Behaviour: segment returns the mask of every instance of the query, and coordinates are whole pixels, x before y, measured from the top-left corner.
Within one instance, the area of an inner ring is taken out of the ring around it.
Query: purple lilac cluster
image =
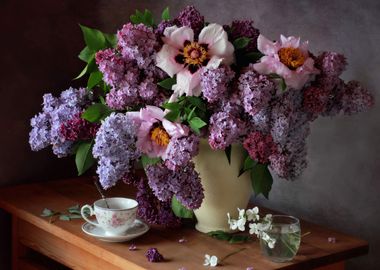
[[[152,193],[151,189],[144,179],[141,179],[137,187],[138,189],[136,199],[139,205],[137,212],[137,215],[141,218],[150,223],[161,225],[168,227],[177,227],[181,225],[181,220],[173,214],[171,207],[171,201],[165,201],[165,202],[158,200],[156,196]]]
[[[193,163],[189,162],[177,170],[173,171],[162,164],[151,165],[147,167],[145,171],[147,176],[149,185],[152,189],[156,197],[162,201],[170,201],[174,194],[178,200],[186,207],[190,209],[196,209],[200,207],[204,197],[203,188],[198,174],[195,170]]]
[[[169,169],[174,170],[180,168],[190,162],[192,158],[198,154],[200,138],[193,134],[186,137],[176,138],[171,140],[167,148],[165,164]]]
[[[256,73],[250,65],[246,72],[242,73],[239,78],[239,82],[238,87],[240,91],[241,99],[245,112],[252,116],[254,116],[260,112],[264,111],[268,106],[268,105],[276,91],[276,87],[274,82],[267,76]]]
[[[243,120],[241,120],[239,114],[238,114],[228,110],[229,106],[227,106],[221,111],[216,112],[210,117],[209,128],[209,134],[208,141],[211,148],[215,150],[218,149],[224,150],[231,144],[239,142],[240,137],[245,133],[245,128],[246,126]]]
[[[164,260],[164,257],[160,254],[156,248],[149,248],[146,253],[145,255],[149,262],[160,262]]]
[[[179,16],[175,19],[176,23],[180,25],[181,26],[187,26],[193,29],[194,31],[195,36],[197,36],[201,31],[204,26],[205,22],[204,23],[204,18],[197,9],[193,6],[187,6],[180,12]]]
[[[101,126],[96,135],[95,142],[93,149],[93,156],[98,159],[98,165],[97,172],[100,182],[105,189],[113,186],[129,172],[133,167],[133,162],[140,157],[140,152],[137,150],[135,145],[136,141],[136,129],[132,120],[127,115],[120,113],[113,113],[103,121]]]
[[[201,75],[201,84],[203,96],[209,103],[214,104],[222,100],[226,100],[228,96],[228,88],[229,84],[232,80],[234,78],[235,72],[232,71],[230,67],[222,66],[218,68],[206,68],[202,70]]]
[[[47,147],[47,146],[52,145],[53,153],[59,157],[64,157],[72,154],[74,141],[66,137],[64,133],[62,133],[61,126],[76,117],[91,103],[92,97],[91,92],[84,88],[77,89],[73,88],[69,88],[68,90],[63,91],[59,97],[55,97],[51,94],[45,94],[43,97],[43,107],[42,111],[31,119],[31,123],[32,129],[29,135],[29,142],[32,150],[37,151]],[[83,132],[79,128],[78,132]]]
[[[193,6],[186,6],[180,13],[177,17],[172,20],[164,20],[160,22],[155,30],[155,32],[160,42],[161,42],[161,38],[164,34],[164,32],[167,27],[176,26],[180,27],[182,26],[186,26],[192,28],[196,37],[198,36],[205,24],[204,18],[197,9]]]
[[[155,55],[159,44],[153,29],[142,24],[135,25],[128,22],[117,34],[118,41],[116,49],[107,49],[100,51],[96,54],[96,62],[99,69],[103,74],[104,81],[111,86],[111,91],[107,94],[106,99],[107,105],[111,108],[117,110],[124,110],[130,107],[134,107],[140,104],[160,105],[164,101],[165,96],[157,86],[157,82],[163,79],[165,75],[162,70],[155,66]]]
[[[282,178],[290,179],[294,179],[300,175],[306,166],[306,139],[310,132],[310,123],[312,120],[311,115],[303,112],[302,109],[302,95],[300,95],[298,91],[292,89],[281,94],[274,99],[272,108],[271,119],[271,127],[270,132],[274,142],[276,143],[278,152],[273,154],[269,158],[271,168]]]

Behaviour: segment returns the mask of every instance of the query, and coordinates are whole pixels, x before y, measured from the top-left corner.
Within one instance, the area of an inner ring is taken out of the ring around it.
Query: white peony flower
[[[199,96],[201,92],[200,81],[201,70],[203,67],[212,68],[216,68],[222,63],[226,65],[232,64],[234,60],[234,47],[228,40],[228,36],[221,25],[212,23],[202,29],[197,39],[194,40],[194,33],[192,29],[186,26],[180,27],[175,26],[167,27],[164,31],[163,46],[156,56],[156,65],[164,71],[171,77],[176,76],[177,83],[172,88],[174,91],[174,96],[178,97],[184,94],[188,96]]]

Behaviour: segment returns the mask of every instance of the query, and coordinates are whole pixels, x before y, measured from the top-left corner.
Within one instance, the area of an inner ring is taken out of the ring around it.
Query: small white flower
[[[267,233],[263,232],[261,232],[261,236],[263,241],[265,241],[268,245],[269,248],[273,249],[275,245],[276,241],[276,240],[270,237]]]
[[[249,226],[250,230],[249,231],[250,234],[254,234],[258,235],[259,234],[258,225],[255,223],[250,223]]]
[[[237,221],[238,220],[232,219],[231,218],[229,213],[227,213],[228,221],[229,226],[230,224],[230,229],[235,230],[236,230],[238,226]]]
[[[255,208],[249,209],[246,211],[247,220],[250,221],[258,221],[260,218],[258,214],[259,212],[259,208],[257,207],[253,207]]]
[[[237,208],[239,213],[239,219],[245,218],[245,209],[241,209]]]
[[[218,258],[214,255],[211,256],[207,254],[205,256],[205,260],[203,265],[206,266],[216,267],[218,264]]]
[[[264,221],[269,222],[273,221],[272,220],[272,214],[268,214],[264,217]]]
[[[237,222],[237,228],[241,231],[245,231],[246,218],[244,217],[240,218],[239,219]]]

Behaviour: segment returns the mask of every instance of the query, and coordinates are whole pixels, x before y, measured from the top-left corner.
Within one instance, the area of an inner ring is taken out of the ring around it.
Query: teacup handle
[[[90,218],[89,220],[85,214],[85,210],[88,209],[90,210],[90,216],[96,215],[95,214],[95,213],[93,209],[90,205],[87,204],[85,205],[81,208],[81,214],[82,218],[88,222],[89,223],[95,226],[100,226],[97,222],[91,221]]]

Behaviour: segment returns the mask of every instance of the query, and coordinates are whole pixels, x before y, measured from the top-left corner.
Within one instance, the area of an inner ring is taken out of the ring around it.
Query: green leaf
[[[89,46],[86,46],[80,53],[78,56],[79,59],[87,63],[89,63],[95,56],[95,52],[92,50],[87,47]]]
[[[108,45],[107,47],[115,48],[117,44],[117,38],[116,34],[109,34],[103,33],[104,36],[106,40],[107,45]]]
[[[91,73],[88,80],[87,87],[89,89],[91,89],[97,85],[102,81],[103,76],[101,72],[100,71],[96,71]]]
[[[233,41],[233,46],[234,44],[235,49],[237,49],[237,50],[245,48],[249,43],[251,40],[251,38],[244,37],[240,37]]]
[[[175,83],[176,85],[176,77],[170,78],[170,77],[168,78],[163,80],[157,83],[157,84],[163,88],[168,90],[172,90],[172,87]]]
[[[156,164],[161,161],[161,159],[157,157],[158,158],[152,158],[146,155],[142,155],[141,157],[141,161],[144,168],[149,165],[153,165]]]
[[[149,10],[145,9],[144,14],[138,10],[135,11],[135,14],[131,15],[130,18],[131,22],[134,24],[138,24],[142,23],[146,25],[151,27],[154,25],[154,21],[152,13]]]
[[[223,240],[228,241],[232,238],[232,235],[229,233],[219,230],[215,231],[213,231],[206,233],[210,236],[219,240]]]
[[[285,79],[283,78],[281,78],[280,83],[280,87],[282,91],[285,91],[287,88],[287,84],[286,86]]]
[[[86,120],[93,123],[99,122],[104,119],[111,114],[112,111],[109,108],[109,107],[101,103],[95,103],[87,108],[82,114],[81,117]]]
[[[74,80],[78,79],[82,77],[86,74],[88,74],[94,71],[98,70],[95,62],[95,58],[92,58],[89,62],[81,72],[75,79],[74,77]]]
[[[180,105],[180,104],[176,102],[171,102],[173,103],[165,103],[161,106],[164,108],[167,109],[174,111],[179,111],[181,106]]]
[[[281,76],[275,73],[271,73],[267,76],[270,76],[268,77],[272,79],[276,79],[280,80],[279,83],[281,90],[284,91],[286,90],[287,86],[285,82],[285,79]]]
[[[207,125],[208,124],[201,119],[202,118],[197,117],[193,117],[190,121],[190,125],[193,129],[193,127],[199,129]]]
[[[194,107],[188,114],[187,117],[187,121],[189,121],[193,118],[195,111],[197,108],[198,107]]]
[[[93,142],[89,142],[85,141],[87,142],[82,142],[80,143],[77,151],[76,154],[75,160],[79,176],[86,172],[95,162],[95,160],[92,154],[92,150]]]
[[[78,204],[74,206],[68,208],[67,211],[71,214],[75,214],[80,215],[81,211],[80,207]]]
[[[170,16],[169,7],[166,7],[163,11],[161,16],[162,20],[170,20]]]
[[[99,101],[100,99],[101,104],[106,105],[106,104],[105,100],[103,96],[99,96]]]
[[[206,111],[206,106],[204,102],[200,97],[188,96],[187,98],[186,96],[186,101],[190,102],[190,103],[203,111]]]
[[[193,211],[188,209],[184,206],[177,200],[176,196],[174,196],[172,197],[171,206],[173,211],[176,216],[182,218],[193,218],[194,214]]]
[[[232,145],[229,145],[229,146],[224,149],[226,150],[224,150],[229,164],[231,164],[231,157]]]
[[[238,177],[240,176],[245,172],[253,168],[257,163],[255,160],[251,159],[249,155],[248,154],[244,161],[242,168],[240,169]]]
[[[250,61],[248,62],[252,62],[254,63],[261,59],[262,55],[263,56],[265,55],[260,52],[251,52],[244,55],[244,57]]]
[[[258,164],[252,168],[251,173],[251,181],[253,189],[256,195],[258,195],[262,193],[268,200],[269,196],[269,193],[271,189],[273,183],[273,179],[267,165],[262,164]]]
[[[168,112],[165,116],[165,120],[166,119],[172,122],[176,121],[178,119],[180,115],[180,111],[172,111]]]
[[[137,24],[142,23],[142,18],[138,17],[138,16],[134,14],[130,16],[130,20],[133,24]]]
[[[50,217],[54,215],[55,215],[56,212],[53,211],[47,208],[43,209],[43,210],[40,216],[43,217]]]
[[[154,21],[152,13],[147,9],[145,9],[144,14],[143,20],[144,18],[144,24],[148,26],[152,26],[154,25]]]
[[[60,215],[59,219],[63,221],[70,221],[70,219],[71,221],[70,216],[66,215]]]
[[[81,219],[82,218],[81,214],[70,214],[69,217],[71,219]]]
[[[229,243],[233,244],[236,243],[241,243],[248,242],[246,241],[250,238],[248,236],[244,235],[234,235],[230,238],[232,239],[229,239]]]
[[[81,25],[80,24],[81,30],[82,30],[85,42],[89,49],[96,51],[97,51],[106,47],[106,40],[102,32],[96,29],[91,28]]]
[[[87,72],[89,65],[86,65],[84,69],[82,70],[78,76],[74,78],[74,80],[78,79],[84,76]]]

